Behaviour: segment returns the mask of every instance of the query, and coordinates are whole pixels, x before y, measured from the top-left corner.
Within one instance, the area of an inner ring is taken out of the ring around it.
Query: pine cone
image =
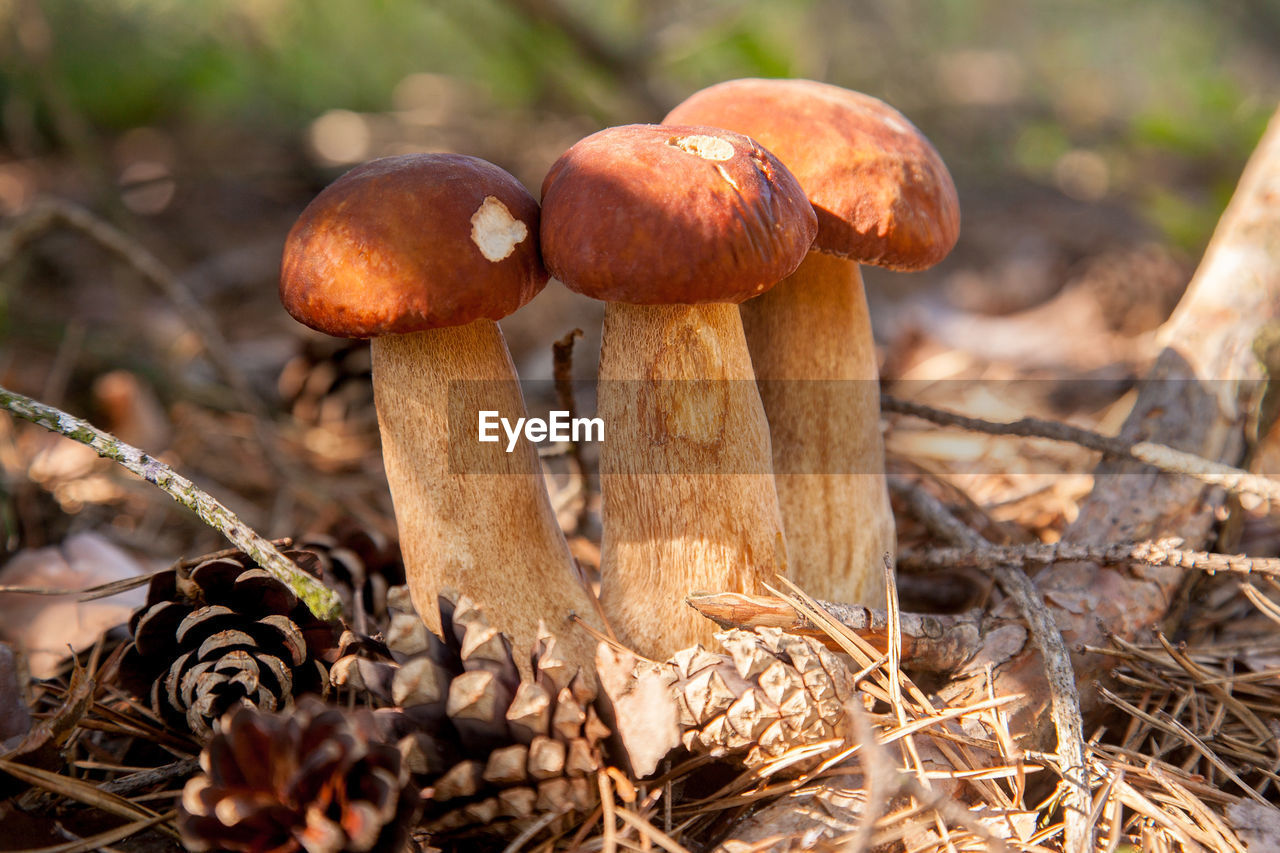
[[[376,430],[371,381],[372,371],[369,342],[318,338],[306,340],[301,352],[286,364],[278,380],[278,390],[286,408],[297,422],[309,426],[350,423],[363,431]]]
[[[398,542],[387,540],[346,519],[335,524],[326,532],[314,532],[298,538],[296,548],[308,553],[310,562],[302,567],[318,576],[339,596],[345,619],[357,633],[368,635],[388,632],[394,611],[392,590],[406,583],[404,566]]]
[[[185,847],[195,851],[212,850],[336,853],[340,851],[398,851],[404,847],[419,810],[419,798],[397,749],[376,739],[371,715],[366,711],[349,713],[308,696],[288,715],[272,715],[244,706],[227,715],[199,758],[203,773],[186,782],[176,819]]]
[[[728,654],[715,654],[698,646],[678,652],[667,664],[675,675],[671,688],[679,708],[682,741],[688,750],[718,755],[746,752],[744,762],[751,767],[783,755],[789,748],[835,737],[845,713],[844,704],[853,697],[852,677],[840,659],[817,640],[787,634],[778,629],[762,628],[754,632],[742,630],[722,632],[715,635]]]
[[[416,780],[425,787],[425,827],[437,836],[484,824],[486,834],[515,834],[548,812],[582,812],[595,806],[598,796],[593,774],[602,767],[601,742],[609,734],[592,705],[594,694],[572,668],[556,654],[554,637],[543,636],[533,649],[534,680],[521,680],[507,637],[489,624],[467,597],[440,599],[444,640],[429,634],[428,649],[411,656],[398,655],[370,639],[344,635],[344,656],[333,665],[334,686],[360,690],[383,708],[376,713],[388,738],[398,741]]]
[[[238,704],[250,704],[269,712],[289,705],[295,696],[327,690],[328,678],[323,660],[335,652],[337,624],[319,620],[284,584],[269,575],[242,552],[208,558],[188,571],[173,569],[159,573],[151,580],[146,602],[130,619],[131,641],[119,665],[123,686],[149,699],[152,710],[175,726],[189,728],[200,740],[209,737],[213,721]],[[295,561],[307,562],[306,552],[286,552]]]

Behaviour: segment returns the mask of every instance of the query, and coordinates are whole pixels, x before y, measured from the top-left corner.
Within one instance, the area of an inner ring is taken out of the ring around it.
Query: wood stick
[[[976,610],[957,614],[932,614],[900,613],[903,661],[912,669],[934,672],[950,672],[960,667],[980,648],[981,612]],[[784,600],[776,597],[738,593],[697,593],[687,597],[686,603],[722,628],[742,628],[777,627],[794,634],[815,637],[837,652],[842,649],[826,632],[800,615]],[[889,620],[887,610],[819,600],[818,604],[840,623],[866,640],[880,653],[887,651],[889,639]]]
[[[883,395],[880,402],[883,411],[909,415],[943,425],[994,435],[1042,438],[1077,444],[1089,449],[1141,462],[1166,472],[1186,475],[1211,485],[1217,485],[1235,494],[1250,494],[1266,499],[1271,505],[1280,505],[1280,481],[1258,475],[1153,441],[1135,441],[1106,435],[1064,423],[1030,417],[1011,422],[998,422],[972,417],[911,401]]]
[[[1110,543],[1096,545],[1065,542],[1000,546],[995,545],[978,550],[956,547],[906,548],[899,557],[898,566],[920,572],[942,572],[965,568],[988,571],[998,563],[1026,569],[1068,561],[1089,561],[1112,566],[1141,565],[1179,568],[1212,574],[1223,573],[1280,577],[1280,558],[1233,555],[1184,548],[1182,538],[1170,537],[1154,541]]]
[[[0,387],[0,407],[14,415],[88,446],[100,456],[113,461],[156,486],[211,527],[220,532],[233,544],[253,558],[258,565],[286,585],[321,619],[335,618],[341,613],[341,604],[337,596],[319,580],[303,572],[270,541],[259,535],[223,504],[167,465],[139,449],[61,410]]]
[[[1088,820],[1091,804],[1083,721],[1076,673],[1056,620],[1056,608],[1051,609],[1029,577],[1019,568],[995,561],[991,566],[991,573],[1027,625],[1032,644],[1022,648],[1038,651],[1042,667],[1036,672],[1045,680],[1038,687],[1046,696],[1048,722],[1056,738],[1056,758],[1067,789],[1064,799],[1064,849],[1085,851],[1093,848],[1093,829]],[[979,552],[991,547],[991,543],[959,520],[936,498],[917,485],[907,484],[895,478],[889,482],[891,492],[906,499],[912,511],[935,535]],[[988,692],[999,693],[988,674]]]
[[[1280,113],[1276,114],[1251,160],[1187,293],[1157,337],[1164,348],[1139,389],[1137,401],[1119,436],[1124,440],[1161,443],[1223,464],[1238,465],[1245,453],[1245,430],[1268,372],[1254,349],[1275,336],[1280,320],[1280,190]],[[1166,474],[1127,459],[1104,459],[1095,470],[1095,489],[1081,505],[1079,517],[1064,533],[1064,542],[1086,545],[1180,537],[1188,548],[1200,548],[1210,541],[1223,493],[1194,479]],[[1131,639],[1165,618],[1187,574],[1176,566],[1147,566],[1139,573],[1122,572],[1093,561],[1055,563],[1040,573],[1035,580],[1069,646],[1103,645],[1108,632]],[[988,644],[939,695],[946,704],[966,705],[987,694],[989,676],[995,693],[1025,696],[1013,709],[1012,728],[1030,750],[1052,742],[1051,694],[1037,650],[1031,643],[1011,652],[1006,644]],[[1106,683],[1112,662],[1103,655],[1077,654],[1074,660],[1084,718],[1091,727],[1104,707],[1095,684]],[[994,617],[1016,616],[1012,601],[995,609]]]

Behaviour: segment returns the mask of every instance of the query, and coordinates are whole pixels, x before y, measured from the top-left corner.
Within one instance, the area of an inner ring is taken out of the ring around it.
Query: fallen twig
[[[999,422],[976,418],[883,394],[881,404],[883,411],[914,416],[939,424],[994,435],[1041,438],[1072,443],[1104,453],[1141,462],[1165,472],[1186,475],[1208,484],[1219,486],[1234,494],[1250,494],[1264,499],[1273,505],[1280,506],[1280,482],[1158,443],[1146,441],[1130,441],[1062,423],[1028,416],[1012,422]]]
[[[158,487],[181,505],[192,511],[207,524],[222,533],[230,542],[250,555],[263,569],[285,584],[320,618],[335,618],[341,611],[338,597],[318,580],[303,572],[273,544],[243,523],[230,509],[162,462],[79,418],[6,389],[0,387],[0,406],[15,415],[87,446]]]
[[[932,672],[948,672],[965,663],[980,646],[981,612],[977,610],[958,614],[933,614],[901,613],[902,656],[909,668]],[[814,625],[784,600],[777,597],[739,593],[696,593],[686,597],[686,603],[723,628],[744,628],[777,627],[794,634],[816,637],[834,650],[840,650],[839,646],[820,626]],[[889,645],[890,622],[887,610],[818,600],[819,605],[837,621],[867,641],[880,653],[887,652]]]
[[[59,796],[68,798],[116,816],[128,819],[156,820],[166,834],[176,837],[176,831],[163,825],[163,816],[150,809],[130,801],[123,797],[103,791],[93,784],[78,778],[63,775],[6,759],[0,759],[0,770],[21,781]]]
[[[127,796],[176,780],[184,780],[200,769],[198,759],[182,759],[157,767],[139,771],[99,784],[99,789],[104,792],[119,796]]]
[[[1137,389],[1136,400],[1117,435],[1179,448],[1214,462],[1237,466],[1244,457],[1267,379],[1280,373],[1266,355],[1280,320],[1280,207],[1274,202],[1280,181],[1280,115],[1278,111],[1249,163],[1195,275],[1173,314],[1155,336],[1161,352]],[[1107,455],[1096,466],[1093,491],[1079,504],[1078,515],[1062,533],[1062,541],[1092,546],[1115,542],[1157,541],[1174,535],[1183,539],[1187,548],[1206,548],[1220,519],[1225,492],[1189,477],[1171,475],[1130,458]],[[1132,641],[1163,621],[1190,576],[1179,567],[1146,564],[1140,572],[1122,571],[1087,560],[1054,563],[1036,573],[1035,584],[1052,611],[1059,630],[1073,648],[1102,646],[1110,634]],[[938,691],[939,703],[970,702],[993,686],[998,694],[1018,692],[1026,697],[1010,709],[1012,730],[1026,749],[1042,749],[1055,738],[1054,698],[1033,648],[984,638],[982,650]],[[1108,656],[1082,653],[1074,660],[1084,718],[1091,728],[1112,710],[1095,687],[1109,681],[1116,663]],[[1011,604],[1001,603],[991,611],[994,618],[1014,616]],[[1264,418],[1256,427],[1264,431],[1273,425]]]
[[[1041,654],[1051,696],[1051,714],[1057,734],[1057,756],[1067,788],[1064,805],[1064,849],[1072,851],[1093,850],[1092,829],[1088,821],[1092,808],[1081,709],[1075,674],[1068,651],[1050,610],[1032,582],[1021,569],[993,561],[990,570],[997,583],[1017,605]],[[921,487],[897,478],[890,478],[890,491],[906,501],[912,514],[926,525],[934,534],[978,553],[993,547],[986,539],[957,519],[948,508]]]
[[[1217,572],[1250,575],[1280,576],[1280,558],[1250,557],[1242,555],[1228,555],[1182,548],[1182,539],[1171,537],[1152,541],[1090,545],[1070,542],[1040,543],[1007,546],[989,545],[979,549],[951,547],[937,547],[904,549],[899,556],[899,565],[918,571],[934,571],[967,568],[989,571],[997,564],[1022,568],[1068,561],[1089,561],[1109,565],[1140,564],[1183,568],[1213,574]]]

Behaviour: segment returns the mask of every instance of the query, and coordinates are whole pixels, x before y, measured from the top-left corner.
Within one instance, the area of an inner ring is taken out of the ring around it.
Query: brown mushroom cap
[[[771,154],[747,136],[717,128],[631,125],[603,130],[576,143],[552,167],[543,183],[542,250],[549,270],[571,289],[600,300],[638,304],[737,303],[763,292],[794,271],[806,254],[817,228],[814,212],[795,177]]]
[[[524,305],[545,286],[548,275],[541,262],[538,245],[539,205],[516,179],[496,166],[478,158],[451,154],[413,154],[373,160],[348,172],[322,191],[304,210],[286,238],[279,294],[286,310],[304,325],[340,337],[369,337],[467,324],[479,318],[500,319]]]
[[[831,85],[805,80],[741,79],[714,85],[691,96],[670,112],[664,121],[674,125],[693,123],[723,127],[752,136],[771,151],[797,176],[818,213],[819,230],[814,249],[865,263],[905,270],[924,269],[945,257],[958,239],[960,214],[954,183],[935,148],[902,114],[878,99]]]

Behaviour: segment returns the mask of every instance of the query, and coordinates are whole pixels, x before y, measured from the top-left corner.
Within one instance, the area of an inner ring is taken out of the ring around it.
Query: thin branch
[[[1070,656],[1050,610],[1028,576],[1019,568],[993,561],[990,570],[998,585],[1014,600],[1027,623],[1033,640],[1041,653],[1051,697],[1051,714],[1057,734],[1057,756],[1067,788],[1064,806],[1064,846],[1067,851],[1093,850],[1092,833],[1088,818],[1092,810],[1080,700]],[[936,535],[976,552],[983,552],[993,547],[985,538],[956,518],[944,504],[919,486],[896,478],[890,478],[890,491],[906,501],[912,514],[921,521]]]
[[[981,610],[957,614],[934,614],[900,613],[900,622],[903,659],[911,669],[933,672],[951,672],[967,662],[981,646]],[[686,603],[722,628],[741,628],[778,627],[789,633],[817,638],[838,652],[840,648],[820,626],[814,625],[783,599],[777,597],[739,593],[696,593],[686,597]],[[864,639],[881,654],[889,649],[890,619],[886,610],[835,602],[818,601],[819,606],[845,627]]]
[[[1222,554],[1181,548],[1182,540],[1178,538],[1165,538],[1153,541],[1091,545],[1063,542],[1049,544],[1039,543],[1005,546],[987,544],[978,550],[965,547],[940,547],[905,549],[899,556],[899,566],[917,571],[939,571],[969,568],[990,572],[999,564],[1023,568],[1047,565],[1059,562],[1086,561],[1109,565],[1138,564],[1173,567],[1202,571],[1208,574],[1225,573],[1249,575],[1280,576],[1280,558]]]
[[[339,598],[318,580],[303,572],[272,543],[244,524],[230,509],[159,460],[80,419],[61,410],[0,387],[0,407],[19,417],[90,447],[100,456],[111,460],[158,487],[223,535],[234,545],[249,554],[262,568],[286,585],[321,619],[335,618],[340,612]]]
[[[100,784],[99,789],[107,793],[122,796],[128,796],[171,781],[185,779],[200,769],[198,759],[182,759],[154,768],[150,768],[132,773]]]
[[[913,416],[944,426],[952,426],[985,434],[1047,439],[1076,444],[1095,451],[1144,463],[1164,472],[1189,476],[1207,484],[1219,486],[1234,494],[1251,494],[1264,499],[1273,505],[1280,506],[1280,482],[1158,443],[1143,441],[1133,442],[1062,423],[1028,416],[1012,422],[1000,422],[981,419],[882,394],[881,405],[883,411]]]

